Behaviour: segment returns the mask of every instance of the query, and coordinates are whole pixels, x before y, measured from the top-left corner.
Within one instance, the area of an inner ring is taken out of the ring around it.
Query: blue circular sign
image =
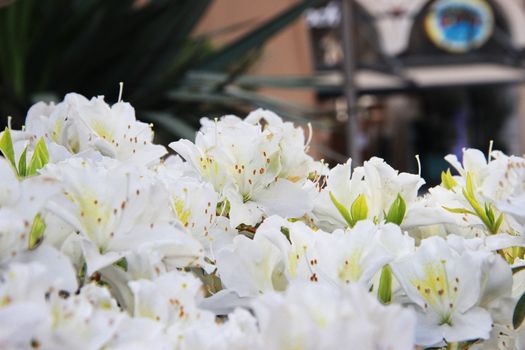
[[[432,5],[430,10],[425,19],[425,27],[427,34],[433,43],[440,48],[452,52],[459,53],[463,53],[482,46],[490,37],[492,33],[494,25],[494,16],[491,8],[484,0],[438,0]]]

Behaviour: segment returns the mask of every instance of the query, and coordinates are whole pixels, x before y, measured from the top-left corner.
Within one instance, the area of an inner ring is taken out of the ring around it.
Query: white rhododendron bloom
[[[306,145],[297,145],[305,140],[300,131],[295,129],[288,123],[284,123],[273,114],[265,111],[257,111],[244,121],[234,116],[227,116],[218,121],[202,120],[202,128],[197,134],[195,144],[185,139],[169,145],[192,166],[201,179],[211,183],[229,204],[229,213],[232,227],[236,227],[240,224],[254,225],[261,221],[263,215],[277,214],[287,217],[300,217],[312,209],[312,200],[314,185],[308,180],[308,176],[315,176],[323,168],[304,153]],[[262,125],[258,123],[264,120],[267,124]]]
[[[497,284],[493,286],[486,285],[489,274],[485,275],[484,267],[485,261],[493,255],[467,249],[458,252],[440,237],[433,237],[424,240],[415,252],[396,262],[392,266],[395,274],[418,314],[417,343],[423,345],[435,345],[444,341],[455,342],[489,338],[492,322],[488,303],[484,303],[484,289],[491,288],[490,293],[505,294],[500,292],[497,288],[505,288],[504,284]],[[510,269],[507,264],[506,273],[510,278]],[[496,270],[491,273],[502,273]],[[497,275],[492,278],[502,277]]]
[[[325,229],[330,230],[352,226],[359,220],[370,219],[379,222],[384,220],[401,224],[406,210],[410,210],[411,205],[417,199],[418,189],[426,182],[417,175],[405,173],[399,173],[379,158],[373,158],[365,162],[362,167],[351,170],[351,160],[343,164],[338,165],[332,169],[328,175],[325,187],[316,201],[313,213],[317,217],[319,226]],[[391,209],[395,209],[397,204],[404,206],[403,215],[395,215]],[[392,215],[390,219],[388,214]]]
[[[405,310],[398,306],[383,306],[378,302],[361,287],[353,286],[349,288],[339,288],[322,282],[316,285],[299,282],[290,285],[288,289],[284,294],[268,293],[256,299],[252,304],[261,329],[261,334],[265,342],[265,349],[338,349],[345,348],[368,349],[413,349],[414,328],[416,320],[410,310]]]
[[[230,115],[214,120],[203,118],[194,143],[184,139],[169,144],[176,154],[167,155],[166,147],[154,143],[152,127],[136,119],[132,105],[122,101],[109,105],[102,96],[88,99],[73,92],[56,104],[37,103],[29,110],[23,130],[4,129],[0,135],[0,349],[172,350],[317,349],[403,350],[415,349],[524,350],[525,342],[525,159],[491,150],[488,157],[476,149],[465,149],[461,161],[455,155],[446,157],[452,168],[443,172],[441,184],[422,191],[424,180],[418,175],[399,172],[379,158],[371,158],[352,171],[351,159],[330,169],[307,154],[312,134],[266,110],[255,110],[243,119]]]
[[[58,184],[51,178],[44,176],[19,180],[8,163],[4,158],[0,158],[0,266],[9,260],[16,257],[20,252],[27,250],[31,246],[40,242],[31,242],[31,232],[35,230],[34,226],[36,221],[38,222],[44,211],[44,205],[58,190]]]
[[[241,297],[255,296],[266,291],[283,290],[286,286],[287,281],[284,275],[284,265],[283,256],[277,247],[261,235],[256,235],[254,239],[250,239],[242,235],[235,237],[231,245],[226,247],[217,253],[217,267],[220,278],[225,287],[236,292]]]
[[[155,183],[146,173],[142,174],[135,168],[130,168],[111,162],[105,165],[82,159],[71,159],[48,167],[47,173],[62,183],[62,194],[50,201],[49,208],[77,231],[67,239],[75,241],[80,247],[87,265],[88,275],[117,261],[144,244],[169,249],[174,244],[183,246],[182,250],[172,253],[182,255],[188,260],[197,260],[201,250],[200,245],[189,237],[185,237],[180,229],[172,221],[169,210],[169,203],[166,190],[160,183]],[[149,204],[154,200],[160,207],[154,207]]]
[[[345,231],[337,230],[330,234],[320,230],[314,231],[302,222],[291,223],[278,217],[269,217],[258,229],[257,235],[263,236],[280,249],[286,267],[285,274],[289,280],[298,278],[306,281],[315,282],[322,280],[326,282],[346,284],[358,282],[368,284],[374,275],[385,265],[404,250],[409,250],[414,241],[408,237],[408,242],[396,225],[389,224],[379,228],[370,221],[360,221],[354,228]]]
[[[430,193],[421,200],[413,210],[408,213],[406,220],[414,231],[428,232],[428,225],[434,225],[442,235],[453,234],[458,234],[467,238],[480,237],[484,239],[487,247],[493,251],[497,251],[511,264],[517,259],[523,258],[525,251],[525,222],[522,214],[524,206],[520,206],[520,198],[524,196],[525,184],[525,159],[514,156],[508,156],[498,151],[491,152],[488,158],[481,152],[475,149],[464,149],[463,154],[463,162],[459,162],[456,156],[450,155],[445,158],[460,175],[453,176],[450,171],[442,173],[442,183],[438,186],[428,189]]]
[[[89,100],[80,95],[72,93],[65,96],[64,101],[55,104],[36,103],[28,112],[26,123],[26,132],[37,138],[44,137],[47,143],[51,145],[50,149],[65,154],[79,154],[95,151],[105,156],[134,163],[149,164],[156,161],[166,153],[164,146],[152,144],[153,132],[150,125],[137,121],[133,107],[129,103],[119,102],[109,107],[102,96]]]

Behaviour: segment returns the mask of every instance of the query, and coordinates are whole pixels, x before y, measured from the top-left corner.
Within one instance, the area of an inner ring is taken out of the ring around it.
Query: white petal
[[[263,206],[264,210],[267,215],[279,215],[283,217],[292,218],[300,217],[313,209],[313,198],[315,189],[313,186],[303,185],[283,179],[278,179],[265,190],[258,193],[254,200]]]
[[[489,313],[485,310],[477,307],[469,310],[463,314],[455,314],[452,319],[452,326],[444,325],[443,328],[443,334],[445,339],[449,342],[456,342],[479,339],[488,339],[490,335],[492,320]]]

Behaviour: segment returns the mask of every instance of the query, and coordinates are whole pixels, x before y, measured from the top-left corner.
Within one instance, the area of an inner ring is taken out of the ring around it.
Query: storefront
[[[525,14],[519,0],[374,0],[354,0],[352,6],[355,26],[352,33],[355,72],[351,77],[358,96],[356,107],[359,132],[359,145],[363,160],[374,154],[386,158],[398,168],[405,170],[415,170],[414,154],[420,154],[425,175],[437,181],[443,164],[437,161],[446,153],[460,153],[463,147],[487,148],[490,140],[494,140],[497,147],[513,151],[513,127],[517,93],[514,87],[525,81],[524,57],[525,39]],[[344,82],[341,3],[333,0],[324,7],[310,11],[307,18],[311,31],[313,50],[317,72],[328,81],[327,87],[341,86]],[[319,104],[345,106],[344,95],[340,88],[319,89]],[[341,133],[334,140],[346,137]]]

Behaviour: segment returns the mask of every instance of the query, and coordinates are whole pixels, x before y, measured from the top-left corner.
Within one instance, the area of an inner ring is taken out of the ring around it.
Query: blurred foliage
[[[20,127],[30,105],[38,100],[60,100],[64,94],[73,91],[89,96],[104,95],[108,101],[117,101],[118,82],[124,82],[124,99],[134,105],[140,119],[156,123],[165,139],[180,137],[192,138],[200,117],[234,112],[243,106],[259,106],[273,109],[285,117],[304,122],[317,119],[319,112],[257,94],[255,89],[264,86],[281,86],[291,88],[305,86],[303,80],[268,79],[245,76],[245,72],[256,59],[263,44],[300,16],[304,10],[321,1],[317,0],[301,0],[263,23],[259,23],[239,39],[219,48],[212,47],[211,40],[217,32],[197,36],[192,33],[212,1],[208,0],[150,0],[139,6],[135,0],[18,0],[1,4],[0,19],[0,119],[3,124],[7,115],[13,115],[13,125]]]

